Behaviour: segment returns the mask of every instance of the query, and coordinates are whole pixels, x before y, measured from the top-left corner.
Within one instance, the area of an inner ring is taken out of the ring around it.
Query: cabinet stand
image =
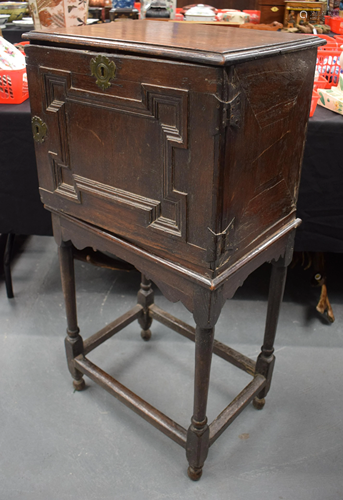
[[[131,244],[99,229],[67,216],[53,214],[55,237],[59,245],[61,275],[67,318],[66,352],[69,370],[74,380],[75,390],[82,390],[85,386],[83,375],[87,376],[185,449],[189,464],[188,475],[193,480],[200,479],[209,448],[251,401],[257,409],[263,408],[270,387],[275,359],[273,347],[288,265],[293,252],[294,227],[298,224],[297,220],[290,224],[271,241],[243,263],[241,267],[218,283],[212,282],[212,289],[201,282],[200,277],[181,268],[169,269],[167,261],[149,254]],[[195,343],[194,405],[190,428],[187,430],[139,397],[88,359],[86,355],[137,319],[142,330],[141,335],[144,340],[149,340],[151,336],[150,327],[154,319]],[[128,261],[142,271],[142,276],[137,305],[117,319],[84,341],[80,335],[77,319],[74,270],[74,249],[86,246],[86,242],[102,250],[110,250],[121,259],[125,253]],[[215,325],[226,298],[233,295],[236,289],[253,269],[268,260],[272,260],[272,267],[264,341],[256,362],[214,339]],[[252,380],[210,425],[206,416],[212,354],[213,353],[251,375]],[[197,328],[188,325],[154,305],[154,296],[149,277],[153,278],[167,297],[174,301],[181,300],[193,313]],[[194,300],[191,307],[184,294],[175,295],[175,283],[184,285],[177,287]],[[168,279],[173,274],[174,280]],[[191,283],[191,289],[186,287]]]

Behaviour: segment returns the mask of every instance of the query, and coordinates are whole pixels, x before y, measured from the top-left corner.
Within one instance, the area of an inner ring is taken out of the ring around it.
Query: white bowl
[[[11,22],[13,23],[12,24],[20,28],[30,29],[34,27],[34,24],[32,20],[30,22],[28,21],[19,20],[15,20]]]
[[[211,21],[215,21],[215,16],[194,15],[193,15],[186,15],[185,18],[186,21],[207,21],[205,22]]]
[[[186,11],[185,16],[185,20],[188,21],[215,21],[215,14],[213,10],[211,8],[207,7],[203,4],[199,4],[193,7],[192,7]]]
[[[7,21],[10,17],[10,15],[8,14],[0,14],[0,25],[5,25]]]
[[[0,14],[8,15],[9,13],[10,17],[8,21],[8,22],[12,22],[14,20],[18,20],[22,18],[26,10],[27,10],[28,4],[27,2],[0,2]]]
[[[16,25],[33,25],[33,19],[30,17],[26,17],[28,18],[23,18],[19,20],[15,20],[11,23],[13,24]]]

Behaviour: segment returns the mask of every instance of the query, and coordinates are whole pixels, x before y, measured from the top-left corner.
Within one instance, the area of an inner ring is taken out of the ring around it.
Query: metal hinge
[[[208,229],[212,234],[213,244],[212,251],[208,256],[208,261],[217,261],[220,257],[222,255],[227,252],[231,252],[235,249],[234,242],[232,240],[231,233],[233,233],[234,227],[234,222],[235,218],[234,217],[225,230],[220,233],[216,233],[209,228]]]
[[[228,126],[238,128],[241,126],[241,98],[239,92],[233,99],[229,101],[224,103],[224,110],[223,123],[224,127]]]

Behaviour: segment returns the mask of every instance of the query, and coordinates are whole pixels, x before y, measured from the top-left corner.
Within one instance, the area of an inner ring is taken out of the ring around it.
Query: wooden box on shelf
[[[261,17],[260,22],[266,24],[270,23],[275,22],[283,23],[284,19],[285,7],[285,0],[259,0],[258,3],[259,4],[258,8],[261,12]]]

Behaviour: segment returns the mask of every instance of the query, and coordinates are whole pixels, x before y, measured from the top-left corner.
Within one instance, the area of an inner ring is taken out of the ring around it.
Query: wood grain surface
[[[178,23],[172,23],[157,21],[138,20],[140,21],[106,23],[97,25],[63,28],[53,32],[38,32],[33,31],[23,36],[30,41],[48,42],[65,46],[66,44],[103,49],[111,48],[115,50],[158,57],[170,57],[177,60],[185,60],[209,64],[222,65],[239,60],[265,57],[272,54],[301,50],[307,47],[315,47],[326,42],[313,36],[274,32],[262,32],[253,30],[248,36],[237,29],[219,26],[195,25],[184,22]]]

